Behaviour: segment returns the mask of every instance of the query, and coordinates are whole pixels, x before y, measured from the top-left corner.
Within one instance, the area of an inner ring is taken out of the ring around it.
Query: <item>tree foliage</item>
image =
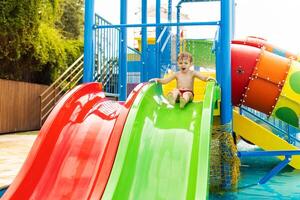
[[[73,30],[65,30],[56,26],[63,18],[66,12],[62,9],[65,2],[70,0],[61,1],[57,0],[7,0],[0,2],[0,28],[0,78],[40,83],[50,83],[60,71],[62,71],[76,59],[82,52],[82,47],[83,43],[80,37],[80,33]],[[76,12],[68,12],[68,15],[75,15],[78,19],[82,18],[82,13]],[[74,35],[66,36],[64,33],[69,31],[75,32],[76,38]],[[76,28],[80,30],[80,25]]]

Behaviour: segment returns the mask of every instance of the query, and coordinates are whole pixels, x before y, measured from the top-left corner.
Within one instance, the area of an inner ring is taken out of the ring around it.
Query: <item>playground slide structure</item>
[[[118,142],[130,107],[136,97],[141,86],[139,86],[132,92],[127,101],[123,104],[107,100],[102,89],[102,85],[98,83],[91,83],[78,86],[66,94],[59,102],[49,116],[43,126],[21,170],[2,198],[2,200],[9,199],[90,199],[96,197],[98,198],[104,190],[118,146]]]
[[[300,105],[300,63],[294,60],[295,55],[273,47],[265,41],[259,38],[250,37],[243,41],[233,41],[231,62],[232,64],[232,99],[233,105],[238,106],[244,105],[264,113],[270,116],[271,115],[295,127],[299,127]],[[251,142],[266,150],[298,150],[298,148],[290,144],[260,125],[234,111],[234,131],[241,136]],[[300,169],[300,156],[293,156],[292,160],[289,164],[296,169]],[[266,47],[261,49],[260,47]]]
[[[163,96],[160,85],[139,85],[130,95],[125,104],[106,100],[100,84],[92,83],[79,86],[67,93],[58,103],[44,124],[20,172],[1,199],[101,199],[116,199],[133,198],[154,199],[161,197],[176,199],[181,198],[190,198],[205,199],[208,194],[209,156],[210,134],[211,130],[215,83],[212,82],[208,84],[205,98],[203,102],[188,104],[185,110],[180,110],[177,106],[171,107]],[[118,148],[120,137],[122,138]]]
[[[178,105],[173,106],[169,104],[162,94],[162,89],[156,85],[150,85],[145,87],[133,105],[124,128],[123,133],[113,169],[104,194],[102,199],[205,199],[208,191],[209,161],[210,137],[214,96],[214,82],[208,84],[203,102],[191,103],[186,106],[185,109],[180,109]]]

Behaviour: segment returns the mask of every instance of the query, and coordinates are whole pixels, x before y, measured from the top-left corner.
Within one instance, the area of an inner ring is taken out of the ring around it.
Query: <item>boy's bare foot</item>
[[[167,98],[168,102],[172,105],[175,105],[176,102],[172,94],[168,94]]]
[[[187,101],[182,97],[181,96],[179,101],[180,103],[180,108],[184,108],[187,103]]]

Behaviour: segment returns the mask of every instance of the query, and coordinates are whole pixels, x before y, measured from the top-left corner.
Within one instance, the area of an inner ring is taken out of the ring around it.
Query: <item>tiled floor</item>
[[[38,132],[30,132],[29,134],[25,133],[0,135],[0,187],[11,183],[17,174],[25,160],[29,151],[30,151],[32,145],[36,137],[37,133]]]

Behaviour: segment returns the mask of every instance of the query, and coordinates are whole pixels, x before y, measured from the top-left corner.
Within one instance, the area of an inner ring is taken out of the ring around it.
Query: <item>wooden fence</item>
[[[49,86],[45,85],[33,84],[29,83],[13,81],[0,79],[0,134],[3,133],[16,132],[23,131],[36,130],[40,128],[40,102],[39,95]]]

